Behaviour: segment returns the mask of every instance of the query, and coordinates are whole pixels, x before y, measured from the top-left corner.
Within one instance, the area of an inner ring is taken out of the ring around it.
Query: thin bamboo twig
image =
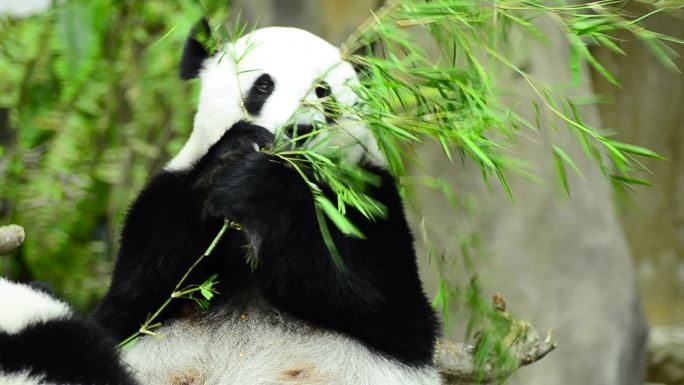
[[[240,230],[242,228],[239,224],[228,219],[224,219],[224,224],[204,253],[198,257],[181,278],[170,295],[166,300],[152,315],[148,317],[138,330],[133,334],[125,339],[117,345],[120,348],[129,344],[138,338],[141,334],[157,335],[150,330],[163,325],[160,323],[152,324],[160,315],[167,306],[175,299],[200,290],[200,287],[194,287],[190,289],[180,289],[194,269],[207,257],[211,254],[224,235],[228,228]]]

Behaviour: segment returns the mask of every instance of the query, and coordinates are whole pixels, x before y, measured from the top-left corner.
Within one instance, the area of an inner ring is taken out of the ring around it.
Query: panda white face
[[[257,30],[244,36],[221,51],[205,60],[199,74],[202,85],[199,104],[191,137],[181,151],[167,166],[167,170],[181,170],[189,168],[204,155],[211,146],[218,141],[231,126],[241,120],[248,120],[269,130],[275,134],[282,130],[292,136],[292,128],[296,126],[296,135],[307,134],[314,122],[327,122],[321,100],[332,97],[339,105],[352,106],[360,101],[352,88],[360,82],[352,65],[342,60],[339,49],[320,38],[302,29],[279,27],[270,27]],[[334,130],[318,136],[317,141],[325,139],[325,146],[340,147],[349,161],[357,162],[364,156],[380,164],[381,160],[376,143],[367,127],[351,115],[343,113],[335,118]]]

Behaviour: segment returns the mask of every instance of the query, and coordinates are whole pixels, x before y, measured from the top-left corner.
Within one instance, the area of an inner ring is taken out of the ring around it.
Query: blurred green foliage
[[[28,235],[24,247],[13,257],[0,261],[0,274],[19,280],[39,280],[51,283],[66,300],[82,310],[91,307],[106,288],[118,241],[118,232],[128,204],[143,185],[150,173],[162,167],[171,154],[178,150],[191,130],[197,89],[196,84],[182,82],[177,75],[177,65],[184,40],[192,26],[204,13],[225,18],[227,1],[162,1],[73,0],[26,19],[3,18],[0,23],[0,108],[7,118],[0,126],[0,224],[18,223],[24,226]]]

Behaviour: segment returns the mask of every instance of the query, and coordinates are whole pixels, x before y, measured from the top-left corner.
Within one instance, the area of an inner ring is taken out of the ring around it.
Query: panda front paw
[[[263,127],[255,125],[245,121],[240,121],[229,128],[220,140],[210,148],[206,155],[202,158],[194,168],[192,172],[192,179],[195,187],[200,193],[204,192],[216,183],[219,174],[225,170],[233,167],[236,162],[247,154],[258,152],[262,149],[267,148],[272,146],[275,138],[273,134]]]
[[[262,126],[255,125],[245,121],[239,121],[231,127],[217,143],[211,147],[207,155],[211,161],[217,161],[234,160],[245,154],[261,150],[259,149],[271,147],[274,143],[275,137],[272,133]]]
[[[222,171],[218,176],[209,190],[204,206],[207,213],[213,216],[226,218],[237,221],[247,226],[251,223],[274,222],[280,222],[282,218],[292,217],[297,208],[304,202],[311,201],[311,195],[306,184],[295,170],[285,165],[282,160],[275,156],[260,152],[253,152],[239,159],[233,166]]]
[[[249,213],[250,207],[255,205],[261,199],[264,191],[260,191],[262,182],[270,177],[266,171],[269,165],[263,165],[271,160],[271,156],[263,153],[253,151],[252,153],[246,154],[237,161],[217,174],[214,182],[208,191],[204,206],[206,212],[212,216],[228,218],[232,220],[240,221]]]

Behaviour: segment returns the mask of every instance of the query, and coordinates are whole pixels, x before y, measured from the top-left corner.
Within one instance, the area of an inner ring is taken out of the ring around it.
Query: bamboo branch
[[[153,323],[161,314],[168,305],[175,299],[180,298],[197,291],[201,291],[201,286],[197,285],[193,285],[184,288],[184,283],[195,268],[207,257],[211,254],[225,233],[229,228],[239,230],[241,229],[241,225],[228,219],[224,219],[224,224],[209,246],[204,253],[197,258],[193,264],[189,267],[175,287],[174,290],[165,301],[153,314],[149,315],[137,331],[118,344],[117,347],[124,347],[135,342],[138,337],[144,334],[151,335],[157,335],[151,330],[163,325],[159,322]]]
[[[519,365],[507,370],[499,370],[489,364],[481,372],[476,368],[474,362],[474,346],[465,344],[459,344],[444,340],[438,342],[436,347],[435,362],[440,371],[444,385],[498,384],[521,367],[531,364],[540,360],[556,348],[556,344],[550,340],[549,335],[541,344],[536,333],[532,330],[536,338],[525,342],[513,353]]]
[[[5,255],[9,254],[17,249],[24,241],[25,237],[25,233],[23,227],[16,225],[12,224],[5,226],[0,226],[0,255]]]
[[[521,367],[529,365],[540,360],[556,348],[556,344],[552,340],[551,332],[548,333],[542,342],[540,336],[534,328],[526,322],[513,321],[510,332],[515,336],[509,346],[508,351],[512,359],[512,364],[502,367],[491,362],[486,363],[481,369],[475,363],[475,345],[459,344],[446,340],[442,340],[437,343],[434,361],[440,371],[444,385],[499,384]],[[506,314],[503,299],[497,295],[494,299],[499,311]]]
[[[399,4],[396,0],[388,0],[382,7],[375,12],[371,12],[372,14],[369,18],[368,17],[340,47],[341,56],[344,60],[348,60],[350,55],[352,54],[363,45],[362,38],[379,23],[378,22],[392,12]]]

